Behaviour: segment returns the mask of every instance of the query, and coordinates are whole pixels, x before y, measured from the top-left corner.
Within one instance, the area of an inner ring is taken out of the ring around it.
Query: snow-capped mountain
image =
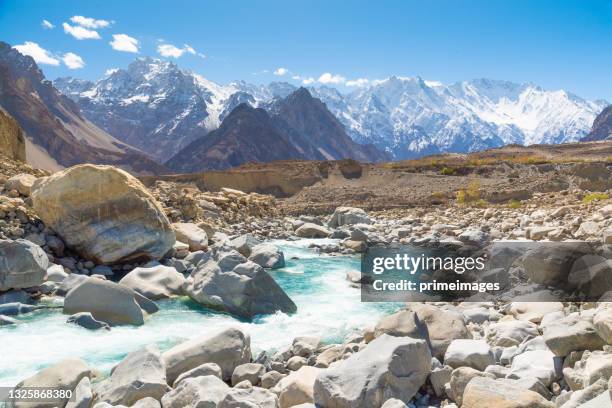
[[[548,91],[534,85],[482,79],[446,85],[421,79],[394,76],[346,94],[327,86],[309,88],[310,94],[323,101],[344,126],[349,136],[359,143],[370,143],[399,159],[443,152],[468,152],[509,144],[557,143],[579,140],[588,133],[595,117],[608,104],[604,101],[588,101],[562,90]],[[255,85],[240,81],[221,86],[197,74],[179,69],[175,64],[158,59],[138,58],[125,69],[114,69],[96,83],[62,77],[54,82],[55,86],[78,103],[86,117],[119,139],[143,150],[164,162],[193,141],[218,128],[233,109],[242,103],[272,111],[276,106],[275,101],[285,98],[298,88],[288,83],[276,82],[266,85]]]
[[[544,143],[559,143],[579,140],[588,133],[595,117],[608,104],[604,101],[588,101],[565,91],[548,91],[531,84],[516,84],[511,82],[481,79],[456,83],[448,86],[415,78],[398,77],[394,76],[370,86],[348,94],[343,94],[332,88],[324,87],[313,89],[313,95],[323,100],[344,125],[351,136],[360,143],[368,142],[393,154],[396,159],[400,159],[440,152],[466,152],[513,143],[525,144]]]

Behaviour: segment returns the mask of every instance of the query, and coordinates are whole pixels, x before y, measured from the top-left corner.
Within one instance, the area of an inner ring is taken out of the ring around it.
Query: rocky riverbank
[[[276,281],[271,272],[286,265],[286,255],[270,239],[331,238],[311,245],[324,256],[359,254],[371,247],[401,244],[421,246],[444,245],[466,246],[502,240],[560,241],[579,240],[591,242],[597,251],[584,256],[599,257],[579,283],[579,290],[597,289],[598,303],[514,302],[410,303],[340,342],[330,343],[317,336],[299,336],[281,349],[253,353],[250,332],[237,327],[220,328],[167,348],[152,343],[127,355],[109,374],[79,359],[61,360],[19,383],[17,387],[44,386],[75,391],[73,401],[62,399],[38,406],[98,407],[122,406],[141,407],[382,407],[604,407],[612,404],[612,329],[611,286],[612,203],[605,192],[595,193],[576,189],[534,194],[525,200],[491,204],[478,200],[460,200],[438,206],[368,212],[354,207],[339,207],[331,214],[319,216],[284,216],[274,197],[224,188],[217,192],[200,191],[197,187],[161,180],[148,189],[128,173],[109,166],[80,165],[49,176],[35,172],[12,174],[0,179],[0,257],[7,262],[0,263],[0,331],[22,323],[21,318],[51,304],[61,308],[68,324],[103,333],[125,326],[144,327],[165,299],[189,298],[203,310],[214,310],[249,321],[263,315],[297,313],[298,306]],[[360,285],[362,276],[348,272],[346,285]],[[554,268],[554,257],[544,263],[552,274],[570,273]]]

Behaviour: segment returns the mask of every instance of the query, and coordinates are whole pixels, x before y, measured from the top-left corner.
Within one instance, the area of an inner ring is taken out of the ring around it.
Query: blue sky
[[[566,89],[589,99],[603,98],[612,102],[612,1],[541,1],[537,0],[437,1],[318,1],[187,1],[96,1],[0,0],[0,39],[36,53],[47,52],[38,58],[55,65],[40,64],[48,78],[67,75],[91,79],[99,78],[107,69],[127,66],[136,56],[159,56],[160,48],[167,58],[216,82],[225,83],[238,79],[259,83],[283,79],[296,84],[307,82],[335,84],[344,89],[358,85],[357,79],[372,81],[393,75],[416,76],[445,83],[481,77],[535,83],[547,89]],[[43,19],[55,27],[43,28]]]

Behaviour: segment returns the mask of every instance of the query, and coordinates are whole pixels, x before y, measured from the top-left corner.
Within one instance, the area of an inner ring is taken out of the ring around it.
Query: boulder
[[[386,400],[385,402],[382,406],[382,408],[408,408],[408,407],[403,401],[393,398]]]
[[[230,387],[217,377],[213,376],[199,376],[201,377],[188,378],[180,382],[178,386],[163,396],[161,402],[163,408],[184,408],[188,407],[199,408],[217,408],[230,389]]]
[[[73,396],[66,405],[66,408],[90,408],[92,404],[93,400],[93,394],[91,384],[89,377],[83,377],[76,387]]]
[[[527,321],[508,320],[495,323],[489,325],[485,332],[486,342],[492,346],[508,347],[517,346],[524,341],[538,336],[539,332],[536,325]]]
[[[233,269],[224,271],[222,267],[224,260],[218,262],[211,260],[206,263],[197,267],[186,280],[184,287],[185,293],[194,300],[210,308],[225,311],[244,318],[252,318],[256,315],[263,314],[270,314],[279,311],[286,313],[293,313],[297,311],[297,307],[276,282],[262,267],[250,261],[236,265]]]
[[[284,374],[282,374],[277,371],[272,370],[265,373],[261,378],[261,387],[263,388],[270,389],[277,385],[280,380],[287,376]],[[314,377],[313,379],[313,385],[314,383]]]
[[[322,226],[311,223],[305,223],[297,229],[295,233],[298,237],[307,238],[327,238],[331,234],[330,230]]]
[[[593,322],[597,333],[607,344],[612,344],[612,308],[600,308],[595,314],[593,318]]]
[[[335,364],[321,372],[317,377],[314,388],[314,396],[315,404],[327,407],[350,407],[381,406],[388,398],[396,398],[406,401],[410,400],[425,382],[431,370],[431,354],[425,341],[404,337],[395,337],[384,334],[369,343],[366,348]]]
[[[218,408],[277,408],[279,407],[278,397],[273,393],[265,389],[257,387],[253,387],[249,388],[234,388],[230,389],[223,399],[219,402]]]
[[[40,371],[36,374],[22,381],[14,387],[16,389],[41,388],[45,388],[57,390],[66,390],[73,391],[84,377],[91,377],[91,369],[82,360],[70,357]],[[49,408],[66,405],[68,398],[50,400],[44,403],[39,403],[35,406],[43,408]],[[16,403],[14,407],[32,407],[31,403]]]
[[[32,187],[34,183],[37,179],[37,177],[33,175],[25,173],[21,173],[11,177],[8,179],[5,185],[5,190],[9,191],[14,190],[18,191],[20,195],[25,196],[30,196]]]
[[[266,370],[262,364],[254,363],[247,363],[238,366],[235,368],[231,378],[232,387],[239,383],[246,380],[250,382],[254,386],[260,385],[261,377],[265,374]]]
[[[251,361],[250,337],[239,329],[233,328],[223,329],[201,337],[196,338],[174,346],[163,354],[163,358],[166,364],[166,370],[168,383],[173,383],[180,375],[205,363],[215,363],[222,369],[223,380],[229,381],[236,367]]]
[[[445,385],[450,381],[453,370],[451,366],[435,367],[430,374],[429,379],[433,389],[436,396],[440,398],[444,398],[446,394]]]
[[[469,367],[459,367],[452,371],[449,383],[449,397],[460,405],[462,404],[464,391],[467,385],[473,378],[482,377],[495,378],[492,374],[485,373]]]
[[[522,320],[534,323],[540,323],[545,314],[563,311],[563,304],[560,302],[544,301],[542,302],[512,302],[509,311],[517,320]]]
[[[286,408],[305,403],[310,403],[314,402],[314,386],[317,375],[323,371],[318,368],[307,366],[303,366],[298,370],[293,372],[281,379],[271,390],[279,396],[279,400],[280,408]]]
[[[488,344],[483,340],[457,339],[452,341],[446,350],[444,357],[444,363],[454,368],[466,366],[482,371],[488,366],[495,363],[495,360],[492,352]]]
[[[261,241],[251,234],[243,234],[229,241],[229,245],[238,251],[239,253],[248,258],[251,254],[252,248],[262,243]]]
[[[84,275],[80,275],[75,273],[71,273],[61,282],[59,287],[56,290],[56,295],[60,296],[64,296],[72,289],[80,284],[84,281],[90,277]]]
[[[548,388],[557,377],[555,366],[555,355],[549,350],[531,350],[517,355],[513,358],[510,372],[507,377],[516,379],[523,378],[535,378],[542,382]]]
[[[208,246],[208,237],[205,231],[193,223],[172,223],[172,229],[174,230],[177,240],[186,244],[189,246],[189,250],[193,252],[201,250],[207,250]]]
[[[575,288],[587,295],[592,299],[596,299],[603,295],[607,291],[612,289],[612,259],[607,259],[601,256],[593,255],[584,255],[576,260],[573,264],[570,272],[568,276],[568,281],[571,287]]]
[[[367,214],[363,209],[351,207],[338,207],[334,212],[328,225],[332,228],[337,228],[344,225],[361,224],[370,224],[371,220]]]
[[[602,338],[598,335],[592,320],[591,316],[580,316],[576,313],[546,325],[543,329],[543,336],[546,344],[555,355],[561,357],[567,356],[571,351],[590,350],[601,349],[605,343]]]
[[[156,346],[148,346],[142,349],[132,352],[113,369],[109,378],[98,384],[95,388],[97,400],[114,405],[122,405],[131,406],[139,400],[148,397],[160,400],[167,392],[171,390],[166,381],[166,373],[164,360]]]
[[[0,239],[0,292],[16,289],[27,288],[37,286],[43,283],[46,275],[46,271],[49,266],[49,261],[47,256],[41,247],[29,241],[21,239],[15,240],[6,240]]]
[[[139,267],[134,269],[122,278],[119,283],[132,289],[149,299],[156,300],[184,295],[183,288],[185,277],[174,268],[162,265],[159,265],[151,267]]]
[[[585,388],[593,384],[600,379],[609,380],[612,376],[612,354],[605,351],[595,350],[597,351],[585,351],[573,367],[564,367],[563,372],[564,378],[572,390],[577,390]]]
[[[534,282],[545,285],[565,285],[570,271],[575,260],[584,254],[584,249],[580,244],[570,243],[554,243],[556,244],[540,245],[527,251],[522,260],[522,264],[528,277]]]
[[[94,330],[101,329],[110,330],[110,326],[106,323],[102,321],[96,320],[90,313],[82,312],[83,313],[78,313],[68,317],[67,323],[71,324],[75,324],[80,326],[89,330]]]
[[[66,295],[64,302],[63,312],[70,315],[82,312],[89,312],[97,320],[104,321],[112,326],[126,324],[140,325],[144,324],[145,314],[141,305],[141,300],[136,292],[130,288],[110,281],[90,277],[85,279],[69,291]]]
[[[126,263],[140,260],[159,259],[171,249],[175,241],[175,235],[163,210],[153,197],[139,181],[128,173],[115,167],[86,164],[72,167],[48,177],[37,179],[32,188],[32,200],[34,209],[40,218],[62,238],[65,243],[83,257],[99,264]]]
[[[416,304],[411,306],[407,309],[384,317],[379,321],[375,328],[374,336],[377,337],[384,333],[394,336],[404,336],[423,339],[427,340],[434,356],[442,361],[448,345],[455,339],[463,339],[471,337],[460,314],[442,310],[433,305],[421,304]]]
[[[179,382],[188,378],[193,378],[203,376],[207,376],[211,375],[217,377],[222,380],[222,371],[218,364],[214,363],[205,363],[198,366],[179,375],[177,379],[173,382],[173,388],[176,388]]]
[[[555,408],[555,404],[547,400],[536,392],[524,389],[510,381],[498,380],[482,377],[474,377],[467,385],[463,394],[463,401],[462,408],[490,408],[494,407],[505,408]]]
[[[252,248],[251,253],[247,259],[265,268],[276,269],[285,267],[285,260],[283,252],[276,246],[271,244],[260,244]]]

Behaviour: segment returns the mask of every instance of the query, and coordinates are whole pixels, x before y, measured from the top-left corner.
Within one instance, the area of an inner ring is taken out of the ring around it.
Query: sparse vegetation
[[[521,201],[513,199],[514,200],[510,200],[508,204],[508,207],[512,209],[517,209],[522,207],[522,205]]]
[[[583,199],[583,203],[587,204],[596,201],[601,201],[605,200],[609,198],[608,194],[595,192],[596,193],[590,193],[584,196]]]
[[[440,174],[443,175],[451,175],[455,174],[456,170],[453,168],[448,167],[444,167],[440,170]]]
[[[465,204],[469,203],[473,206],[480,207],[485,207],[489,205],[485,200],[481,198],[480,191],[480,182],[477,180],[472,180],[465,189],[461,189],[457,191],[456,200],[458,204]]]

